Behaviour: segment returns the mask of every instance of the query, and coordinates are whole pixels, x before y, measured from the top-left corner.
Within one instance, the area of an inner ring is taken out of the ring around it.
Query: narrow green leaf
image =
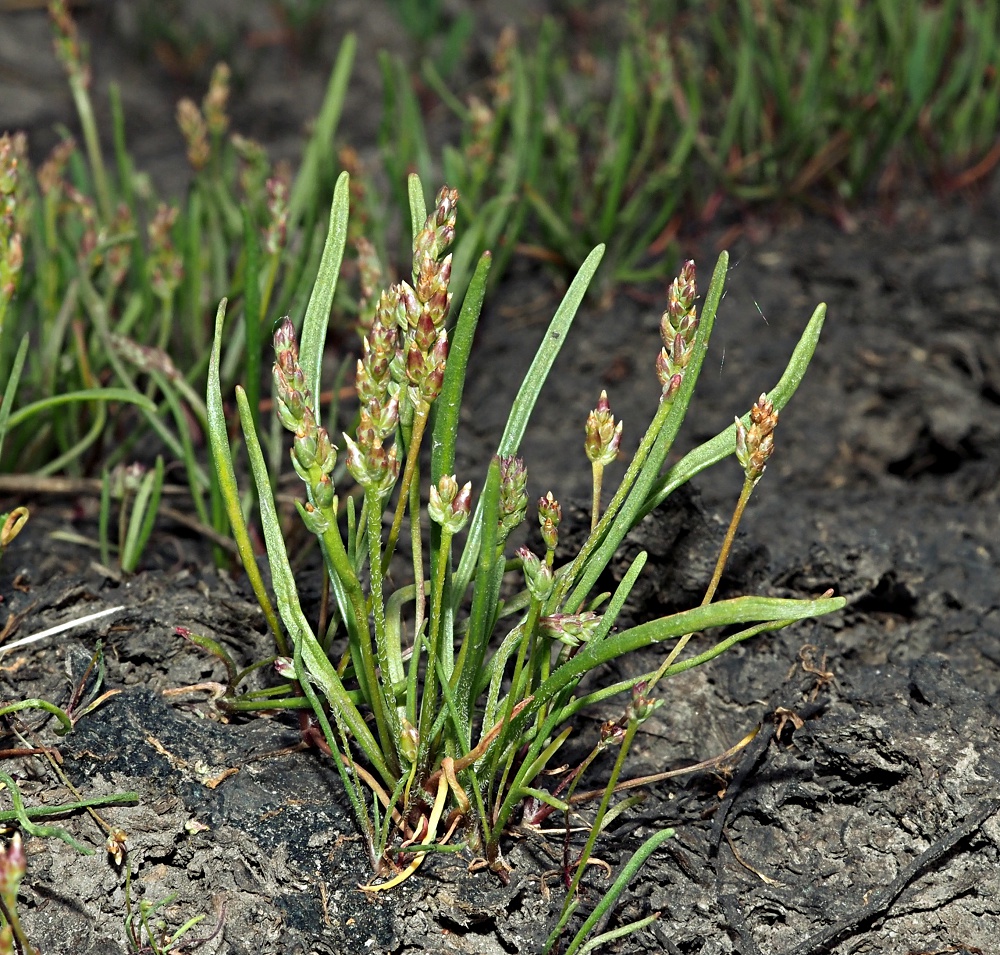
[[[415,239],[418,233],[423,229],[427,216],[425,199],[422,183],[419,174],[411,173],[407,178],[407,184],[411,224],[411,237]]]
[[[741,597],[710,604],[668,616],[609,636],[603,641],[588,644],[574,657],[558,668],[536,692],[533,704],[522,713],[520,719],[548,701],[565,686],[585,672],[611,660],[649,645],[710,628],[757,621],[789,623],[827,614],[843,608],[846,602],[842,597],[822,598],[811,600],[753,597]]]
[[[314,125],[314,131],[307,146],[300,171],[292,187],[289,203],[289,224],[297,224],[316,205],[324,169],[329,168],[333,155],[333,141],[344,103],[357,44],[355,34],[347,33],[341,43],[320,111]]]
[[[122,570],[128,573],[134,572],[137,567],[154,526],[157,515],[164,478],[164,467],[162,455],[157,455],[155,468],[144,476],[135,498],[120,559]]]
[[[223,299],[218,306],[208,377],[206,396],[209,444],[221,494],[232,532],[245,570],[255,595],[273,633],[280,653],[287,656],[288,650],[280,623],[269,598],[254,552],[240,502],[222,397],[220,378],[222,338],[227,300]]]
[[[309,389],[312,395],[313,407],[317,421],[322,420],[320,410],[320,384],[326,333],[347,237],[349,210],[349,174],[343,171],[338,178],[331,206],[329,226],[317,276],[306,312],[299,340],[300,362]]]
[[[156,404],[139,392],[126,388],[91,388],[68,393],[50,396],[27,405],[11,415],[7,423],[7,430],[14,428],[37,413],[70,403],[86,401],[115,401],[134,404],[146,412],[154,413],[158,410]]]
[[[254,419],[255,427],[259,427],[259,405],[261,390],[261,367],[263,354],[260,275],[260,244],[258,231],[249,207],[243,206],[243,236],[245,265],[243,310],[245,349],[245,385]]]
[[[450,338],[448,355],[441,393],[434,405],[434,424],[432,445],[431,483],[436,484],[440,477],[453,472],[460,410],[469,358],[485,294],[492,257],[487,251],[481,258],[466,293],[456,326]]]
[[[12,408],[17,389],[29,346],[29,336],[26,332],[22,337],[0,404],[0,465],[2,465],[2,451],[4,440],[8,431]]]

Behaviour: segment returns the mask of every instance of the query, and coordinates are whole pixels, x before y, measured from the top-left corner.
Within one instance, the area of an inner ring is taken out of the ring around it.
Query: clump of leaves
[[[482,256],[452,331],[448,333],[450,260],[458,195],[445,187],[428,215],[419,180],[410,178],[414,263],[410,281],[393,284],[379,296],[354,377],[359,409],[354,426],[336,441],[321,419],[318,397],[326,325],[347,229],[348,181],[344,173],[335,190],[328,241],[304,324],[298,333],[286,317],[275,327],[274,389],[278,419],[293,435],[290,459],[306,491],[297,513],[319,542],[333,606],[329,626],[317,634],[302,610],[250,405],[242,388],[236,394],[277,603],[276,614],[258,572],[240,506],[219,377],[226,303],[218,311],[207,401],[213,456],[247,570],[275,633],[285,687],[239,693],[242,676],[221,648],[204,638],[198,640],[228,660],[232,684],[225,704],[236,710],[290,705],[311,711],[311,736],[334,760],[357,816],[376,876],[366,891],[389,889],[414,872],[428,853],[463,847],[503,877],[502,836],[524,808],[570,811],[565,785],[547,790],[541,781],[581,710],[621,693],[629,699],[622,718],[602,736],[601,746],[621,746],[613,777],[603,794],[600,816],[609,806],[629,741],[657,704],[656,682],[703,663],[753,635],[842,608],[841,597],[796,600],[748,597],[712,602],[714,585],[700,607],[616,632],[615,620],[647,558],[639,553],[614,594],[593,591],[628,530],[696,472],[736,452],[752,490],[771,452],[778,413],[797,387],[817,342],[826,308],[817,307],[780,383],[732,426],[664,471],[664,464],[687,411],[723,290],[728,258],[722,254],[700,309],[693,262],[672,283],[661,323],[662,349],[649,360],[661,384],[661,401],[609,504],[599,513],[601,483],[618,452],[622,432],[604,394],[584,427],[586,453],[595,474],[595,521],[582,548],[569,563],[555,564],[562,509],[552,492],[537,501],[543,549],[507,552],[507,541],[528,512],[527,468],[517,452],[534,404],[604,251],[596,247],[572,283],[522,384],[495,456],[478,488],[453,474],[465,371],[492,260]],[[581,684],[588,673],[621,655],[672,641],[676,650],[657,671],[596,690]],[[677,655],[694,632],[733,626],[742,628],[685,659]],[[397,550],[405,549],[409,580],[386,574]],[[338,442],[346,450],[346,474],[337,470]],[[348,474],[360,491],[348,492]]]

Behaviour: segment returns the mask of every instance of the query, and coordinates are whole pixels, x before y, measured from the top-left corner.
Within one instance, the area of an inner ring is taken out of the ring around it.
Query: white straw
[[[116,606],[81,617],[55,626],[45,630],[17,640],[0,647],[0,657],[8,651],[25,646],[43,639],[84,624],[124,609],[124,606]]]

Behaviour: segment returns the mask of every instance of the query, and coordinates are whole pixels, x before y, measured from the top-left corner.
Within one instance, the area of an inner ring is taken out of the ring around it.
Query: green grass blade
[[[91,388],[65,394],[51,396],[29,404],[10,416],[6,426],[8,430],[17,426],[35,414],[69,403],[85,401],[115,401],[134,404],[144,411],[154,414],[157,410],[156,404],[142,394],[127,388]]]
[[[243,307],[246,372],[245,385],[254,419],[255,428],[259,427],[259,406],[261,391],[261,366],[263,353],[260,275],[260,242],[257,228],[249,208],[243,207],[243,238],[245,253],[244,307]]]
[[[488,251],[481,258],[466,293],[456,326],[450,338],[447,362],[441,392],[433,407],[435,416],[432,445],[431,484],[436,484],[442,475],[453,472],[460,411],[469,358],[485,294],[492,257]]]
[[[240,502],[222,397],[220,378],[220,367],[223,329],[227,302],[223,298],[218,308],[209,370],[206,396],[209,444],[222,498],[239,554],[255,595],[275,638],[280,653],[287,656],[288,650],[282,628],[269,597],[257,563]]]
[[[293,229],[318,201],[324,167],[330,167],[333,153],[332,145],[343,107],[357,44],[355,35],[349,32],[342,41],[312,135],[306,149],[301,169],[292,187],[289,203],[289,226]]]
[[[349,173],[342,172],[337,181],[331,206],[329,226],[317,276],[306,312],[300,337],[300,363],[312,397],[314,413],[318,422],[322,420],[320,409],[320,384],[324,347],[330,312],[337,283],[347,237],[349,209]]]
[[[4,440],[9,426],[9,421],[15,396],[26,358],[29,345],[29,336],[26,332],[22,338],[0,404],[0,470],[2,470],[2,452]]]
[[[620,933],[613,932],[594,940],[581,950],[589,934],[607,912],[612,907],[645,862],[663,843],[674,835],[674,829],[666,828],[659,831],[645,841],[629,860],[615,881],[583,924],[566,951],[566,955],[575,955],[579,952],[583,955],[604,941],[617,938]],[[647,923],[650,919],[644,919],[627,928],[633,931]]]
[[[590,254],[577,273],[555,314],[514,401],[497,453],[502,456],[516,454],[542,387],[561,348],[587,290],[604,254],[605,246],[600,244]],[[463,594],[471,581],[481,542],[483,514],[481,498],[470,525],[469,535],[455,578],[455,594]]]
[[[135,571],[155,524],[164,480],[163,456],[157,455],[155,469],[144,476],[135,498],[120,559],[122,570],[129,574]]]
[[[407,184],[411,225],[411,237],[415,238],[423,228],[427,217],[425,197],[420,177],[417,173],[411,173],[407,179]]]
[[[574,657],[558,668],[536,692],[534,701],[518,718],[523,720],[539,707],[553,699],[556,694],[578,677],[604,663],[643,647],[709,628],[759,621],[785,624],[827,614],[843,608],[846,602],[842,597],[801,600],[779,598],[741,597],[714,603],[661,618],[619,633],[610,634],[604,641],[589,644]]]

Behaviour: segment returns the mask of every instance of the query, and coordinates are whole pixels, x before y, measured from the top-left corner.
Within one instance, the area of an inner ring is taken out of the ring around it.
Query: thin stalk
[[[721,548],[712,577],[700,606],[707,606],[713,599],[733,545],[735,535],[756,482],[754,478],[747,476],[745,480]],[[659,680],[664,676],[690,640],[694,633],[687,633],[679,639],[654,675],[647,689],[650,693]]]
[[[411,483],[410,496],[411,532],[411,549],[414,578],[414,608],[415,612],[413,629],[414,637],[411,670],[415,670],[419,654],[417,650],[425,619],[425,586],[422,553],[422,530],[419,518],[419,482],[415,481]],[[412,704],[413,714],[409,719],[416,726],[416,699],[415,691],[412,697],[408,696],[407,702],[408,710]]]
[[[390,652],[388,648],[384,596],[384,576],[382,570],[381,534],[382,501],[378,492],[365,490],[365,509],[367,516],[367,533],[369,552],[370,580],[370,597],[374,627],[375,649],[382,680],[389,685],[386,693],[374,674],[370,674],[371,680],[372,704],[384,750],[392,753],[394,763],[398,758],[396,754],[400,733],[398,716],[394,717],[392,676],[395,669],[390,665]],[[398,659],[400,652],[398,644],[393,658]],[[377,717],[379,710],[383,710],[381,720]],[[398,668],[400,677],[402,673],[401,663]]]
[[[592,483],[593,487],[592,498],[591,529],[590,530],[592,538],[598,526],[603,479],[604,465],[599,460],[592,462]]]
[[[436,715],[439,645],[442,625],[444,585],[449,559],[452,534],[446,527],[441,528],[441,545],[438,551],[438,562],[433,574],[428,643],[428,657],[421,706],[419,728],[419,747],[417,759],[417,767],[423,767],[430,751],[432,721]]]
[[[420,446],[429,418],[430,406],[424,401],[414,409],[411,436],[407,446],[405,466],[395,513],[381,564],[382,573],[387,573],[397,542],[403,515],[408,502],[409,489],[416,471]]]
[[[81,125],[102,222],[107,223],[112,220],[112,206],[111,195],[102,156],[96,122],[86,85],[82,76],[77,72],[71,71],[68,78],[71,92]]]
[[[601,829],[601,824],[606,813],[619,776],[639,724],[638,719],[630,719],[614,766],[586,843],[577,863],[576,872],[568,890],[562,913],[564,916],[575,895]]]
[[[507,699],[502,723],[503,730],[491,760],[487,779],[492,780],[496,778],[496,768],[501,755],[510,744],[508,738],[513,711],[526,655],[529,645],[533,643],[538,620],[541,614],[542,601],[533,597],[530,604],[521,639],[521,643]],[[501,782],[497,789],[497,796],[501,793],[512,766],[516,750],[512,748],[506,764]]]
[[[372,709],[383,751],[386,755],[393,774],[398,773],[398,758],[396,752],[395,738],[389,732],[382,696],[378,683],[372,649],[372,638],[367,626],[368,609],[362,589],[346,551],[336,523],[336,514],[331,510],[323,515],[326,519],[327,527],[321,536],[324,552],[330,561],[335,576],[332,582],[339,584],[348,601],[354,619],[345,618],[352,645],[357,651],[353,658],[357,661],[360,657],[360,667],[356,666],[358,679]],[[380,508],[374,508],[380,532]],[[384,614],[381,622],[384,630]]]

